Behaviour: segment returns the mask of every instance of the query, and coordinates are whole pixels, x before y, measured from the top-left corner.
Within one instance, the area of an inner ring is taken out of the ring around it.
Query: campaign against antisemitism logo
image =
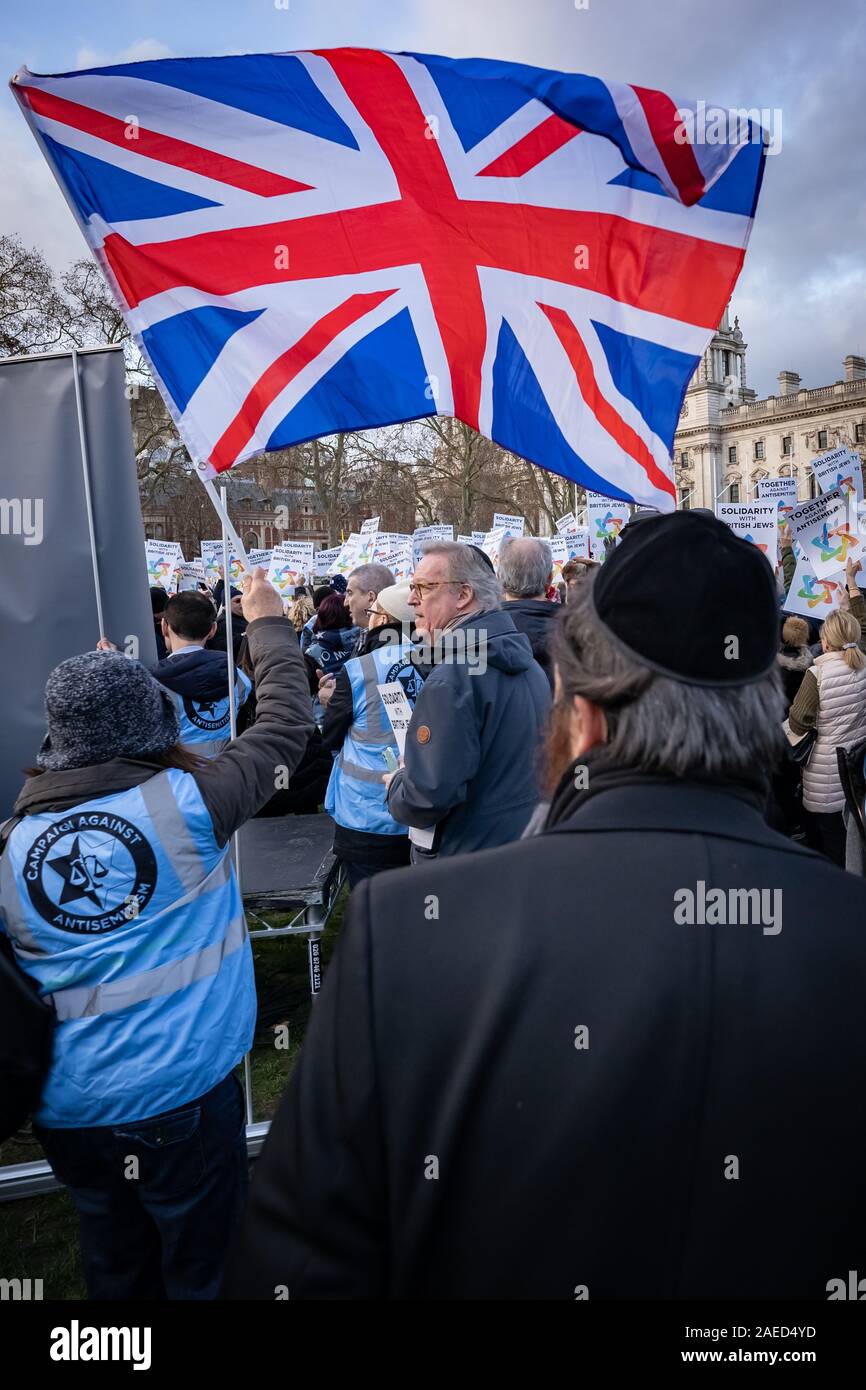
[[[184,712],[191,723],[196,727],[205,731],[213,731],[223,729],[228,725],[230,718],[230,712],[227,700],[196,701],[184,696],[183,701]],[[222,704],[222,712],[218,713]]]
[[[413,706],[420,692],[423,682],[423,678],[414,666],[410,663],[397,662],[386,673],[384,684],[389,684],[397,682],[402,686],[407,698]]]
[[[65,931],[83,934],[97,934],[117,929],[142,911],[154,893],[157,877],[157,864],[153,848],[134,824],[115,814],[84,811],[55,822],[31,844],[24,864],[24,879],[31,902],[44,921]]]
[[[811,575],[804,575],[798,593],[798,597],[803,598],[810,608],[833,604],[835,598],[840,587],[835,581],[827,580],[819,580]]]

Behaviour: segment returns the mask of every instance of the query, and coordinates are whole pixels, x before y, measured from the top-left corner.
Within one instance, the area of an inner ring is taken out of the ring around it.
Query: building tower
[[[674,452],[675,473],[680,506],[688,507],[700,499],[702,505],[712,506],[722,492],[728,495],[732,484],[735,498],[739,487],[739,477],[729,478],[723,451],[721,411],[727,407],[753,401],[756,393],[747,387],[746,366],[746,345],[736,317],[732,328],[727,307],[719,327],[705,351],[688,387],[681,411]]]

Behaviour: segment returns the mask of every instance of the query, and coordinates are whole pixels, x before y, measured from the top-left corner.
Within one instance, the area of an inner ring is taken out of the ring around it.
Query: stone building
[[[315,550],[327,547],[327,522],[321,501],[312,487],[290,489],[277,487],[266,491],[255,479],[229,475],[219,481],[226,487],[229,513],[246,548],[270,548],[276,543],[291,540],[313,540]],[[191,477],[156,490],[141,504],[145,533],[148,538],[180,541],[185,557],[191,558],[198,554],[201,540],[219,537],[219,521],[198,479]],[[347,497],[345,523],[348,529],[359,529],[363,510],[360,498]]]
[[[866,359],[851,353],[843,359],[843,379],[814,389],[805,389],[797,372],[788,369],[778,373],[779,393],[760,400],[747,384],[746,358],[747,348],[737,317],[730,326],[728,311],[706,351],[686,393],[675,438],[673,458],[680,506],[714,507],[717,501],[747,501],[755,497],[757,482],[766,477],[795,476],[801,501],[815,494],[815,486],[810,467],[812,456],[843,445],[859,451],[862,464],[866,459]]]

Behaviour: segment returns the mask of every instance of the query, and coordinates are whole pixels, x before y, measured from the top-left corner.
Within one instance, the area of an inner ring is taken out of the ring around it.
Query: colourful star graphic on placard
[[[762,551],[763,554],[767,555],[768,544],[757,542],[753,537],[751,533],[748,532],[744,534],[743,539],[749,542]]]
[[[822,562],[841,557],[843,552],[841,545],[834,545],[830,538],[837,533],[829,531],[828,524],[825,522],[821,535],[813,538],[811,544],[820,549]]]
[[[617,537],[622,527],[622,518],[615,516],[610,510],[604,517],[596,519],[596,538],[603,540],[611,537]]]
[[[832,530],[829,535],[837,537],[840,543],[839,554],[841,561],[845,563],[848,551],[852,547],[856,545],[857,541],[850,531],[850,527],[847,522]]]
[[[815,576],[805,575],[802,580],[802,584],[797,596],[806,600],[809,607],[814,608],[818,606],[832,604],[834,592],[840,587],[835,581],[827,580],[818,580]]]

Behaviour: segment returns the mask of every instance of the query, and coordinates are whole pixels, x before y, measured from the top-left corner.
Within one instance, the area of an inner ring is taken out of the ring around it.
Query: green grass
[[[301,1048],[311,1009],[306,937],[278,937],[252,942],[259,1002],[259,1016],[251,1058],[254,1121],[267,1120],[274,1115]],[[14,1202],[0,1203],[0,1278],[43,1279],[43,1298],[62,1300],[86,1298],[78,1250],[77,1217],[66,1191]],[[41,1148],[28,1126],[0,1148],[0,1165],[34,1161],[43,1157]],[[321,958],[324,969],[333,951],[347,898],[345,890],[321,939]],[[285,916],[262,914],[270,926],[282,926],[288,920]],[[281,1025],[288,1025],[288,1047],[276,1046],[286,1037]]]

